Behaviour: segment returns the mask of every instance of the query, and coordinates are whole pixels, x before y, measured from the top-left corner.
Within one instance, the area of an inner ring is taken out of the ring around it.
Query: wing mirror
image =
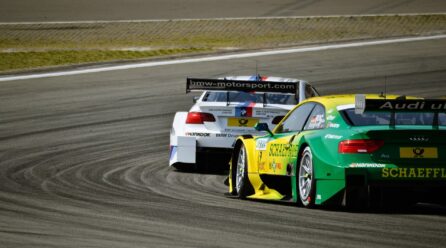
[[[194,96],[193,99],[193,103],[196,103],[198,101],[199,97],[200,96]]]
[[[254,126],[255,130],[260,131],[264,131],[268,132],[272,137],[273,135],[273,134],[271,130],[269,128],[267,123],[258,123]]]

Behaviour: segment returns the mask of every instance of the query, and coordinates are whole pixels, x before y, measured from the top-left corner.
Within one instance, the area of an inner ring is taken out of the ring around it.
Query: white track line
[[[297,53],[317,51],[336,49],[369,46],[408,42],[441,39],[445,39],[446,35],[437,35],[435,36],[415,37],[369,41],[355,42],[317,46],[287,49],[265,51],[244,53],[225,55],[209,56],[197,58],[180,59],[174,60],[158,61],[120,65],[86,69],[76,69],[68,71],[54,72],[25,75],[21,75],[0,77],[0,82],[18,80],[32,79],[53,77],[73,75],[111,71],[132,69],[137,68],[151,67],[189,63],[208,62],[213,61],[246,58],[254,57],[275,55]]]
[[[211,18],[202,18],[198,19],[194,18],[163,19],[151,19],[129,20],[94,20],[72,21],[63,21],[31,22],[0,22],[0,25],[36,25],[59,24],[98,24],[121,23],[139,23],[162,22],[170,22],[193,21],[207,21],[244,20],[264,20],[287,19],[297,19],[320,18],[336,18],[359,17],[375,17],[414,16],[446,15],[446,12],[427,12],[425,13],[398,13],[376,14],[362,14],[340,15],[324,15],[320,16],[316,15],[304,16],[283,16],[261,17],[245,17]]]

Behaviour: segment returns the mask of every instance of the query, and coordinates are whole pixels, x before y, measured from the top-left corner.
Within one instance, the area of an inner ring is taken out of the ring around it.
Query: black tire
[[[232,173],[233,191],[238,198],[242,199],[246,199],[246,197],[253,194],[254,192],[253,188],[249,181],[248,176],[248,162],[246,150],[242,143],[237,153],[236,159],[233,163],[232,169]]]
[[[301,157],[299,161],[299,166],[297,176],[296,175],[297,181],[297,187],[300,201],[303,206],[309,208],[313,208],[315,205],[316,182],[314,178],[314,168],[312,154],[310,147],[306,147],[303,151]]]

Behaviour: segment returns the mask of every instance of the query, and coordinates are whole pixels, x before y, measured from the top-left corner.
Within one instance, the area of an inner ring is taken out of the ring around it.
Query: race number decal
[[[256,150],[258,150],[262,151],[266,150],[268,139],[269,138],[261,138],[256,140]]]

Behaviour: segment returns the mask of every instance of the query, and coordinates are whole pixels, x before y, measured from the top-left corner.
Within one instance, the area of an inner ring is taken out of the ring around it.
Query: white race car
[[[251,76],[232,76],[219,79],[187,78],[186,93],[193,91],[204,91],[200,97],[194,99],[195,103],[188,112],[176,112],[170,135],[170,154],[169,165],[179,169],[195,168],[195,164],[212,160],[225,164],[229,161],[233,143],[236,137],[247,134],[256,135],[262,134],[253,129],[257,122],[268,123],[270,130],[285,116],[287,112],[299,102],[307,98],[319,95],[315,89],[304,80],[290,78]]]

